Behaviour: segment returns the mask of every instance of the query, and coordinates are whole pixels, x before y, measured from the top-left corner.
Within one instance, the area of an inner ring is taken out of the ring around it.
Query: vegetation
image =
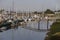
[[[47,36],[45,40],[60,40],[60,22],[55,22],[51,25],[50,32],[47,33],[48,37]]]
[[[32,13],[37,14],[42,14],[42,12],[33,11],[35,12]]]
[[[60,19],[56,19],[56,21],[60,21]]]
[[[55,14],[52,10],[48,9],[43,13],[48,14]]]
[[[50,40],[60,40],[60,32],[58,32],[54,34],[50,37]]]
[[[57,32],[60,32],[60,22],[56,22],[52,24],[50,29],[50,33],[53,34]]]

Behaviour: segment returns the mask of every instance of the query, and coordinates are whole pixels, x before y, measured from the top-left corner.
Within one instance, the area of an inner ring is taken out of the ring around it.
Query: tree
[[[48,14],[54,14],[54,12],[52,10],[48,9],[43,13]]]
[[[3,9],[1,9],[0,12],[0,14],[5,10]]]
[[[35,11],[32,13],[36,14],[39,12]]]

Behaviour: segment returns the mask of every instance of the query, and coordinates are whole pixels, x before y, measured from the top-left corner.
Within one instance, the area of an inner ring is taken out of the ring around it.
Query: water
[[[27,27],[35,28],[38,29],[38,23],[39,22],[29,22],[28,24],[27,22]],[[39,29],[47,29],[47,21],[46,20],[42,20],[41,22],[40,20],[40,28]],[[49,21],[48,25],[48,29],[50,29],[50,25],[52,25],[53,21]]]
[[[38,32],[26,29],[22,28],[18,27],[20,28],[13,30],[15,29],[12,29],[5,31],[1,33],[0,34],[0,40],[44,40],[45,37],[47,32]],[[39,23],[34,22],[30,22],[30,24],[29,22],[27,26],[35,28],[37,28],[38,24]],[[46,22],[45,21],[41,21],[40,26],[42,27],[39,27],[44,29],[45,28],[46,30]],[[51,23],[48,24],[51,25]]]

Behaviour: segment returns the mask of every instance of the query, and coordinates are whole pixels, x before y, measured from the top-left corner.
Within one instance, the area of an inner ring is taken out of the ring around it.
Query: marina
[[[52,0],[54,1],[50,0],[0,0],[0,40],[55,40],[55,38],[58,40],[60,40],[60,11],[59,4],[60,2],[57,0]]]
[[[20,28],[23,26],[19,26],[18,29],[11,29],[0,33],[0,40],[38,40],[36,39],[41,40],[39,39],[44,40],[46,35],[47,31],[41,31],[31,30],[23,28]],[[32,22],[28,23],[27,27],[38,28],[37,25],[38,27],[38,23],[36,22]],[[41,28],[42,29],[46,29],[46,25],[47,27],[46,22],[47,21],[41,21],[41,26],[40,24]],[[53,23],[51,22],[48,24],[51,25]],[[26,26],[25,25],[25,27],[26,27]]]

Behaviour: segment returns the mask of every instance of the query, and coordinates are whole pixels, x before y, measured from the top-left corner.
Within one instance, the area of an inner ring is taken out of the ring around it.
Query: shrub
[[[52,34],[53,34],[57,32],[60,32],[60,22],[55,22],[51,25],[50,32]]]
[[[50,40],[60,40],[60,32],[58,32],[54,34],[50,37]]]
[[[51,25],[50,30],[47,34],[49,36],[44,39],[46,40],[60,40],[60,22],[55,22]]]

